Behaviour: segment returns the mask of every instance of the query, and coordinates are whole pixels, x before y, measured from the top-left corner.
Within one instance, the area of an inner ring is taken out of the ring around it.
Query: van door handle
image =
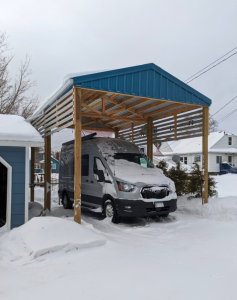
[[[90,181],[86,180],[84,181],[88,182]]]
[[[95,182],[91,181],[89,182],[93,183]]]

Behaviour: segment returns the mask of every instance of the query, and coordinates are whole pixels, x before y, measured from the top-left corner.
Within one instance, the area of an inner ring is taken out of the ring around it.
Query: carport
[[[147,145],[147,154],[152,160],[153,143],[158,145],[162,142],[193,137],[202,136],[203,157],[202,161],[203,175],[203,203],[208,203],[208,145],[209,123],[209,108],[211,100],[186,84],[165,71],[154,64],[144,65],[109,71],[86,74],[78,74],[68,79],[59,90],[42,105],[33,116],[31,122],[44,138],[45,142],[45,192],[44,209],[50,209],[51,193],[50,189],[51,155],[51,134],[67,128],[73,128],[75,133],[75,156],[74,160],[75,170],[74,215],[74,221],[81,223],[81,129],[115,132],[115,137],[131,141],[139,145]],[[31,168],[31,184],[34,184],[34,168]],[[34,148],[32,148],[31,163],[34,167]],[[32,188],[30,201],[34,201],[34,192]]]

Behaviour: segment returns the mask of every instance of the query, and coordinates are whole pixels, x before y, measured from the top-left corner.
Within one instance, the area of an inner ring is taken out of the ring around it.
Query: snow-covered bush
[[[175,167],[170,167],[172,168],[168,169],[168,165],[166,161],[165,160],[161,160],[157,165],[157,168],[159,168],[163,170],[165,176],[166,176],[172,180],[174,181],[176,188],[176,192],[178,196],[180,196],[186,194],[186,188],[187,178],[188,176],[185,169],[181,168],[181,164],[178,162]]]
[[[187,187],[187,193],[191,194],[192,196],[188,198],[196,197],[194,198],[198,198],[202,196],[202,172],[198,163],[193,163],[192,170],[189,177],[188,176]],[[218,196],[218,194],[216,188],[216,183],[213,177],[208,176],[208,197],[214,197]]]

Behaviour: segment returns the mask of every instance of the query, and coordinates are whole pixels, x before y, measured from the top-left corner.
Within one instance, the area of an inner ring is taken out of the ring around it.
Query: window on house
[[[187,157],[180,157],[180,161],[185,164],[187,164]]]
[[[144,154],[145,152],[145,148],[144,147],[140,147],[141,150]]]
[[[52,169],[56,169],[56,164],[52,164]]]
[[[232,145],[232,137],[228,137],[228,145]]]
[[[222,156],[216,156],[216,163],[222,163]]]
[[[228,163],[232,164],[232,156],[228,156]]]
[[[81,172],[81,176],[89,176],[89,155],[87,154],[83,155],[82,154],[82,159]]]
[[[195,162],[200,162],[201,161],[201,157],[199,156],[195,156],[194,161]]]

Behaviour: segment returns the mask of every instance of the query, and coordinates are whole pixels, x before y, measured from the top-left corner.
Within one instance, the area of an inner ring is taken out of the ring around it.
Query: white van
[[[152,217],[157,216],[167,217],[170,212],[174,212],[177,207],[177,197],[174,182],[165,176],[164,177],[163,171],[155,167],[148,157],[135,144],[119,139],[103,138],[97,137],[93,134],[82,138],[82,165],[81,170],[82,206],[92,209],[100,209],[107,217],[111,217],[114,223],[118,223],[121,217]],[[59,178],[59,197],[65,209],[72,208],[74,196],[74,140],[63,144],[61,151]]]

